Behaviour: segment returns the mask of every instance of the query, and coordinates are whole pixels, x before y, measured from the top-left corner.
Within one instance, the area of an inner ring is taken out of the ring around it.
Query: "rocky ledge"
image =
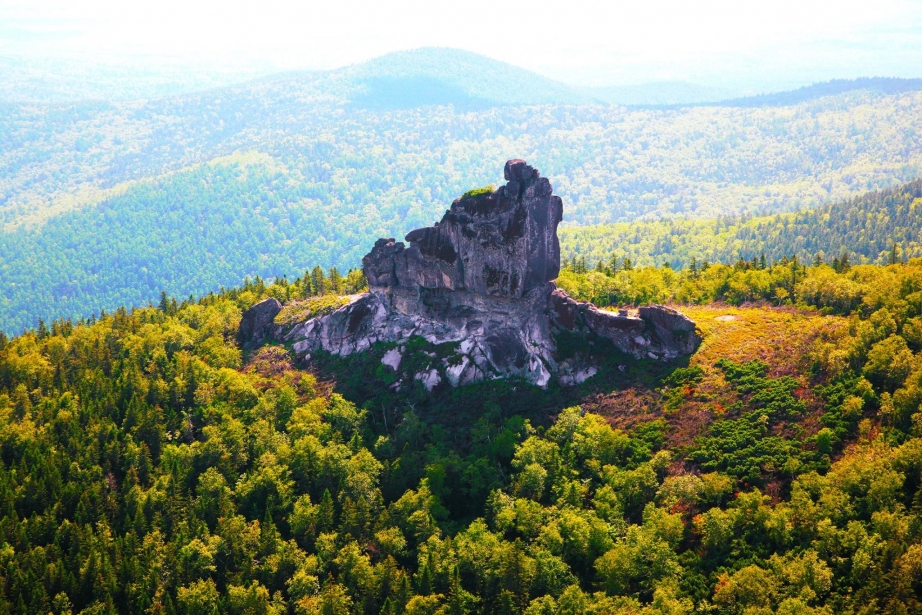
[[[522,160],[508,160],[504,169],[506,184],[492,192],[463,197],[454,201],[439,223],[406,234],[407,244],[380,238],[362,261],[370,292],[351,297],[348,303],[332,313],[285,327],[273,323],[282,306],[274,298],[261,302],[245,313],[238,332],[242,345],[252,347],[271,337],[291,344],[298,357],[308,361],[318,350],[342,356],[364,351],[380,343],[388,345],[381,362],[400,373],[407,343],[416,336],[449,351],[441,354],[433,352],[428,367],[414,371],[395,383],[398,387],[419,379],[429,390],[443,382],[458,385],[489,378],[517,376],[544,388],[555,376],[564,385],[580,383],[597,372],[589,351],[563,360],[557,352],[560,335],[575,335],[586,341],[587,348],[602,340],[637,358],[667,360],[692,353],[700,341],[693,322],[675,310],[661,306],[641,307],[636,315],[599,310],[596,306],[572,299],[552,282],[559,275],[560,257],[557,227],[562,217],[562,200],[553,194],[550,182]]]

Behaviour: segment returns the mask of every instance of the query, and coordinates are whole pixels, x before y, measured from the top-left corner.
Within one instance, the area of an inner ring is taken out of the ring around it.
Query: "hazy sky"
[[[165,62],[215,63],[228,67],[258,64],[273,68],[329,68],[357,62],[391,51],[426,46],[444,46],[468,49],[574,83],[612,85],[676,79],[728,85],[763,81],[796,83],[838,77],[873,75],[922,77],[922,0],[749,0],[633,0],[629,2],[572,0],[505,3],[494,0],[435,1],[431,0],[342,0],[289,2],[277,0],[0,0],[0,55],[43,55],[122,61],[147,58]]]

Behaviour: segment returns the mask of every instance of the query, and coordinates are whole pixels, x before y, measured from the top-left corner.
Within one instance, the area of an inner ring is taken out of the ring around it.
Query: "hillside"
[[[840,274],[823,267],[797,268],[798,276],[853,287],[860,310],[843,306],[837,316],[821,316],[815,309],[734,307],[713,304],[687,309],[698,322],[705,341],[686,364],[652,363],[613,354],[598,375],[575,388],[542,390],[517,381],[493,380],[473,386],[396,394],[378,380],[386,369],[366,352],[312,374],[300,369],[284,346],[268,346],[245,356],[232,342],[242,310],[262,298],[301,299],[317,285],[307,279],[266,286],[260,283],[179,304],[164,297],[159,308],[121,309],[95,322],[59,322],[10,340],[0,335],[0,607],[4,612],[323,613],[358,615],[439,614],[765,613],[918,612],[919,508],[922,462],[919,416],[922,303],[917,300],[920,267],[915,265],[859,266]],[[708,276],[685,280],[705,294]],[[752,277],[736,288],[758,285]]]
[[[715,103],[731,98],[732,90],[716,87],[705,86],[681,81],[662,81],[626,86],[592,87],[588,91],[603,102],[620,105],[643,107],[670,106],[686,105],[706,103]]]
[[[248,67],[227,67],[196,65],[177,65],[136,57],[101,61],[73,58],[9,55],[0,55],[0,101],[15,103],[64,103],[91,100],[132,100],[158,98],[217,88],[254,79],[267,73],[266,68]]]
[[[378,66],[343,68],[335,85],[323,74],[302,74],[199,94],[148,101],[42,105],[5,105],[0,119],[0,283],[8,290],[0,300],[0,329],[18,331],[42,318],[86,315],[124,303],[136,306],[157,299],[161,290],[183,296],[233,285],[246,276],[294,275],[313,265],[353,268],[369,242],[380,236],[400,236],[442,212],[454,198],[489,178],[509,155],[527,156],[543,169],[566,204],[565,225],[582,225],[657,218],[713,218],[814,206],[903,182],[922,174],[922,142],[914,127],[922,110],[922,94],[875,95],[856,93],[781,108],[693,108],[678,110],[635,110],[599,105],[510,105],[468,110],[441,105],[383,110],[361,109],[348,99],[353,85],[375,73],[410,79],[451,70],[468,76],[453,83],[473,97],[501,96],[506,81],[535,100],[551,100],[557,86],[545,81],[526,89],[531,73],[461,54],[453,64],[446,49],[383,58]],[[491,91],[474,77],[488,74]]]
[[[717,103],[722,106],[741,107],[788,106],[821,98],[859,91],[870,92],[881,95],[889,95],[899,93],[922,91],[922,79],[871,77],[853,79],[839,79],[805,86],[794,90],[770,93],[747,97],[724,100]]]
[[[350,90],[346,97],[352,105],[370,109],[388,109],[411,108],[429,105],[452,105],[461,110],[507,105],[584,104],[600,101],[578,89],[542,76],[534,72],[467,51],[445,48],[424,48],[408,51],[394,52],[358,65],[334,71],[324,78],[332,82],[345,82]],[[320,81],[314,86],[319,90],[329,90],[326,81]]]
[[[796,213],[759,217],[720,218],[716,220],[671,220],[667,222],[630,223],[561,229],[561,239],[564,258],[582,259],[591,267],[601,261],[607,264],[614,258],[620,261],[627,258],[636,264],[651,265],[667,262],[675,268],[687,267],[693,259],[698,262],[731,263],[741,259],[748,261],[764,257],[771,261],[794,256],[804,261],[822,260],[829,263],[847,253],[850,262],[886,263],[892,258],[893,246],[897,245],[897,259],[922,258],[922,179],[893,188],[872,192],[847,200]]]
[[[453,80],[441,78],[424,53],[411,72],[409,57],[385,58],[372,86],[366,83],[378,69],[368,66],[258,81],[244,86],[151,101],[78,103],[54,105],[4,104],[0,122],[0,220],[6,228],[37,224],[60,212],[100,202],[108,191],[133,181],[150,180],[233,153],[258,151],[291,168],[295,180],[314,184],[345,173],[366,198],[357,203],[337,185],[331,199],[342,209],[374,203],[385,208],[399,201],[435,212],[444,207],[438,198],[441,186],[463,186],[511,154],[541,161],[571,207],[569,220],[582,224],[682,215],[710,216],[785,210],[811,205],[912,179],[920,168],[920,148],[914,127],[922,94],[908,93],[885,97],[858,92],[780,108],[688,108],[677,110],[630,110],[612,106],[546,104],[560,94],[558,84],[500,63],[475,64],[467,57],[437,63],[436,68],[457,67]],[[462,101],[504,100],[507,106],[467,109]],[[449,91],[464,92],[458,107],[416,103],[446,102]],[[362,109],[361,101],[377,100],[390,109]],[[404,87],[403,78],[419,85],[419,91]],[[475,81],[482,73],[491,81]]]

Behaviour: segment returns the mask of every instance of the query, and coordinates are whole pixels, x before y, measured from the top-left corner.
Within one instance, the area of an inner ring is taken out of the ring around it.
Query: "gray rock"
[[[441,381],[441,375],[437,369],[431,369],[424,372],[420,372],[415,375],[414,379],[422,382],[426,389],[431,392]]]
[[[562,200],[553,195],[549,182],[522,161],[509,161],[505,174],[520,178],[509,183],[520,183],[524,193],[510,198],[511,191],[501,190],[479,197],[455,200],[440,222],[433,226],[414,230],[405,236],[409,247],[392,239],[380,239],[362,260],[371,292],[397,292],[409,296],[426,290],[431,301],[438,302],[442,291],[466,291],[482,295],[519,298],[555,279],[559,273],[560,253],[556,229],[562,217]]]
[[[669,359],[692,352],[699,342],[694,323],[676,311],[659,306],[641,308],[639,318],[603,311],[588,303],[575,301],[553,283],[561,267],[557,227],[562,217],[562,199],[553,195],[550,182],[522,160],[509,160],[503,172],[508,183],[491,194],[454,201],[439,223],[406,234],[407,245],[392,239],[379,239],[362,261],[371,292],[351,297],[349,303],[332,313],[272,332],[289,343],[297,355],[305,358],[318,349],[341,356],[363,351],[378,342],[401,344],[416,335],[433,344],[458,342],[457,354],[403,380],[420,380],[430,390],[446,379],[453,387],[488,378],[517,376],[543,387],[556,375],[562,384],[578,384],[598,371],[588,358],[561,364],[557,357],[556,334],[565,331],[590,339],[607,339],[618,349],[639,358]],[[403,354],[397,348],[387,353],[382,362],[398,371]]]
[[[275,327],[274,320],[283,307],[276,298],[268,298],[252,306],[244,312],[238,330],[238,343],[245,349],[256,347],[263,343],[266,339],[272,335]]]
[[[402,355],[399,348],[393,348],[385,353],[380,362],[397,372],[402,359]]]

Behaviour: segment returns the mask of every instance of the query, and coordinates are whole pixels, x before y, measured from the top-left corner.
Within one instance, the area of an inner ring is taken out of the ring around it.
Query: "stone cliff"
[[[422,381],[429,390],[444,381],[457,385],[493,377],[517,376],[543,387],[555,376],[563,384],[576,384],[597,372],[589,353],[563,361],[557,354],[557,339],[562,333],[574,334],[588,341],[606,340],[619,350],[639,358],[666,360],[692,353],[700,340],[693,322],[677,312],[661,306],[641,307],[638,316],[603,311],[588,303],[573,300],[553,283],[559,272],[560,256],[557,227],[562,217],[562,200],[553,194],[550,182],[522,160],[509,160],[504,169],[506,184],[493,192],[457,199],[438,224],[410,232],[405,238],[409,245],[389,239],[379,239],[362,261],[370,292],[352,297],[349,303],[332,313],[285,327],[272,324],[282,305],[271,298],[246,311],[238,333],[242,344],[254,347],[270,336],[291,343],[295,353],[306,361],[317,351],[343,355],[367,350],[377,343],[391,344],[381,362],[399,372],[406,342],[416,335],[435,345],[451,343],[449,356],[434,357],[429,367],[405,377]]]

